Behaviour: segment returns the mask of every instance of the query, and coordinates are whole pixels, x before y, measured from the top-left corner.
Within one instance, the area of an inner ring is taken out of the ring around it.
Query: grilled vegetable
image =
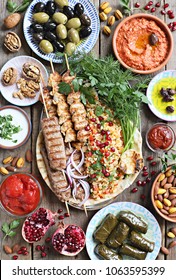
[[[154,250],[155,243],[150,241],[151,240],[148,240],[141,235],[141,234],[134,231],[132,231],[130,235],[130,240],[133,245],[138,248],[144,250],[142,251],[151,252]]]
[[[102,222],[97,228],[94,233],[94,237],[96,241],[100,241],[101,243],[105,243],[105,242],[109,235],[116,226],[118,222],[117,217],[112,214],[108,214],[103,220]]]
[[[130,229],[129,226],[122,222],[120,222],[117,226],[111,233],[108,238],[106,244],[107,242],[108,247],[114,248],[114,249],[119,247],[127,237]]]
[[[129,256],[135,259],[142,260],[144,260],[146,258],[147,252],[142,251],[137,248],[134,247],[126,243],[127,244],[122,245],[122,246],[119,251],[120,254]]]
[[[124,222],[125,223],[130,227],[135,230],[145,234],[147,232],[148,226],[142,219],[131,212],[129,211],[121,211],[119,215],[119,220]]]
[[[95,252],[101,259],[108,260],[122,260],[122,256],[116,253],[112,250],[107,247],[106,245],[102,244],[98,244],[95,248]]]

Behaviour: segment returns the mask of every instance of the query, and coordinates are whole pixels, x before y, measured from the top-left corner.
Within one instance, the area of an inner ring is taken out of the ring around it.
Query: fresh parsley
[[[6,222],[3,223],[1,229],[5,235],[4,236],[3,241],[7,236],[11,237],[14,237],[16,234],[17,233],[13,230],[15,229],[19,226],[20,222],[20,220],[14,220],[9,224]]]
[[[130,4],[130,0],[120,0],[120,4],[124,10],[125,14],[130,14],[131,13]]]
[[[13,118],[11,115],[7,115],[5,116],[0,116],[0,138],[8,140],[12,140],[13,144],[14,143],[18,142],[12,138],[13,134],[17,134],[18,132],[22,130],[23,129],[19,126],[16,126],[12,124]]]
[[[168,160],[175,161],[173,165],[172,164],[172,169],[175,170],[176,170],[176,154],[171,153],[169,154],[164,153],[162,157],[159,157],[161,161],[162,167],[162,172],[165,172],[168,166]]]
[[[13,13],[17,12],[21,13],[25,11],[27,9],[31,2],[31,0],[23,0],[21,4],[19,5],[15,2],[11,0],[7,0],[6,7],[9,13]]]
[[[59,83],[59,88],[58,89],[59,93],[67,95],[72,92],[71,86],[67,83],[63,82],[62,82]]]

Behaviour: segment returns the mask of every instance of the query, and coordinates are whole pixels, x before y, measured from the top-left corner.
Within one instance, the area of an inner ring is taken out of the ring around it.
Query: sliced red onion
[[[71,154],[70,159],[71,162],[74,168],[81,174],[80,170],[78,169],[81,168],[84,162],[85,156],[84,158],[84,154],[82,150],[83,149],[80,149],[81,153],[81,160],[79,164],[77,165],[75,162],[73,157],[75,153],[77,150],[73,150],[75,151]]]
[[[59,190],[61,191],[59,192],[64,192],[71,188],[70,184],[67,188]]]
[[[90,191],[90,187],[88,183],[82,180],[80,180],[80,184],[81,184],[84,190],[85,194],[84,199],[77,205],[81,206],[84,205],[87,200],[89,199]]]
[[[70,174],[68,175],[75,179],[84,179],[88,177],[88,175],[75,175],[73,172],[74,169],[71,169],[71,163],[67,166],[66,170],[67,174]]]

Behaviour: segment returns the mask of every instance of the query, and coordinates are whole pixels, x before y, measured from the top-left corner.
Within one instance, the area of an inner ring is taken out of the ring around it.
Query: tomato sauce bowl
[[[25,217],[33,212],[40,206],[42,199],[43,194],[41,185],[39,183],[31,174],[17,173],[13,173],[15,174],[10,175],[4,179],[0,186],[0,206],[5,212],[11,216],[19,217],[21,218]]]

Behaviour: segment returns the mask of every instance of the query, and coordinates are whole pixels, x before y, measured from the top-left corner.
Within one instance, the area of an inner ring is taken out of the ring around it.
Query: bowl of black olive
[[[98,38],[100,26],[98,14],[95,7],[91,1],[81,0],[78,1],[74,0],[33,0],[25,14],[23,26],[24,35],[29,46],[37,55],[46,60],[61,63],[63,59],[63,54],[66,53],[68,57],[71,57],[73,53],[80,53],[82,52],[87,53],[91,51]]]

